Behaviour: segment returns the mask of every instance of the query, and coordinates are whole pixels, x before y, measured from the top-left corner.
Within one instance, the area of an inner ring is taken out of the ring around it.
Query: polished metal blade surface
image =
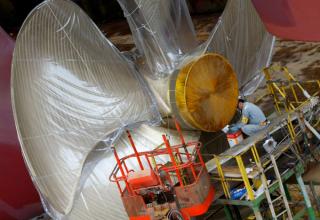
[[[251,1],[252,0],[228,0],[224,11],[218,22],[204,45],[204,53],[208,51],[218,53],[227,58],[233,67],[236,73],[241,93],[245,95],[250,94],[258,87],[263,78],[262,69],[266,66],[268,66],[270,61],[274,42],[274,37],[270,34],[268,32],[256,11]]]
[[[81,185],[81,177],[85,169],[85,165],[95,162],[95,157],[90,154],[98,147],[106,147],[119,135],[125,126],[138,124],[144,122],[157,120],[158,113],[151,99],[150,94],[135,69],[103,35],[92,21],[77,5],[70,1],[60,0],[49,0],[42,3],[31,12],[25,21],[18,35],[14,52],[12,74],[12,101],[16,125],[24,158],[32,178],[42,198],[52,211],[62,214],[68,214],[72,208],[74,198]],[[105,145],[100,144],[105,139]]]
[[[118,0],[118,1],[122,8],[129,24],[136,46],[141,54],[143,55],[144,59],[151,71],[150,74],[157,78],[161,78],[174,71],[178,64],[180,59],[187,53],[196,48],[198,44],[197,41],[194,27],[188,8],[186,0]]]

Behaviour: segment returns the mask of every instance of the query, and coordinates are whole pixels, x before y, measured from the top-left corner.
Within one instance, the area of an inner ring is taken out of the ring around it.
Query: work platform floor
[[[283,132],[286,125],[285,121],[288,116],[287,112],[281,115],[274,113],[267,117],[271,122],[267,129],[258,133],[255,135],[246,139],[242,142],[232,148],[230,148],[227,142],[226,137],[223,133],[219,133],[211,135],[208,133],[203,133],[200,140],[204,143],[203,153],[205,158],[208,171],[213,174],[216,173],[216,165],[212,155],[230,155],[234,156],[246,150],[255,143],[261,160],[262,164],[266,164],[270,161],[267,153],[262,147],[266,134],[269,134],[279,143],[275,152],[277,154],[286,150],[293,146],[287,133]],[[225,219],[224,213],[221,204],[225,202],[230,202],[230,200],[223,200],[224,196],[223,190],[220,181],[216,180],[211,180],[216,190],[215,200],[211,209],[207,214],[196,219]],[[290,151],[290,153],[282,154],[278,161],[278,167],[281,173],[288,171],[292,173],[286,176],[287,180],[295,173],[294,166],[298,161],[294,154]],[[222,165],[227,166],[228,169],[224,169],[224,172],[234,172],[232,177],[237,178],[241,175],[239,171],[233,169],[234,167],[238,168],[235,160],[231,161],[231,159],[223,158],[220,161]],[[245,208],[241,206],[241,211],[243,216],[247,216],[252,210],[249,208]],[[298,125],[297,114],[290,115],[294,126]],[[243,158],[247,168],[250,163],[250,158],[251,156]],[[237,182],[233,182],[229,189],[235,188],[240,185]],[[272,179],[272,175],[268,176],[266,172],[267,179]],[[255,175],[254,172],[248,174],[248,176]],[[241,201],[246,205],[246,200]],[[302,140],[301,135],[298,140]],[[291,154],[289,158],[287,154]],[[235,204],[239,204],[239,202],[235,202]],[[257,140],[261,140],[260,141],[256,143]],[[320,167],[319,165],[315,167]]]

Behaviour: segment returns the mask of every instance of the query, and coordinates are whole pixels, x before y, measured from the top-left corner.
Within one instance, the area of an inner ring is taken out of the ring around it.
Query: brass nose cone
[[[238,82],[234,71],[230,63],[221,55],[212,53],[208,53],[192,61],[182,68],[178,74],[176,82],[175,99],[180,114],[185,122],[195,128],[205,131],[211,132],[221,130],[231,120],[235,113],[237,104],[238,90]]]

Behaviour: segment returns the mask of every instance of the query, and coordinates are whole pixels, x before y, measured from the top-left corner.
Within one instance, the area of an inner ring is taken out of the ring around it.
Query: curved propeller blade
[[[92,21],[77,5],[70,1],[60,0],[46,0],[29,14],[18,35],[13,59],[12,80],[12,101],[16,124],[24,158],[34,182],[46,204],[51,204],[49,209],[64,214],[70,213],[76,191],[82,186],[79,182],[85,165],[95,162],[95,157],[89,156],[104,139],[106,143],[104,147],[114,141],[121,133],[122,127],[148,121],[157,121],[159,116],[148,90],[135,69],[103,35]]]
[[[158,77],[162,77],[175,70],[179,60],[183,55],[189,52],[197,47],[197,42],[194,27],[189,13],[187,4],[185,0],[118,0],[118,1],[122,8],[129,24],[135,43],[141,54],[144,54],[144,57],[153,75]]]
[[[256,89],[263,78],[263,74],[261,74],[262,68],[269,65],[273,46],[274,38],[267,31],[250,0],[229,0],[222,15],[205,44],[205,51],[216,52],[226,57],[232,65],[237,75],[240,89],[243,94],[250,94]]]

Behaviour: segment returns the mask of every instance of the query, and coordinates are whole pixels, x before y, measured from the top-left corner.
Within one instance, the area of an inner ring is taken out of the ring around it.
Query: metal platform
[[[303,88],[292,76],[285,68],[280,68],[288,77],[289,82],[283,87],[283,83],[279,86],[271,78],[269,70],[265,70],[268,82],[268,88],[274,99],[276,112],[268,117],[270,123],[267,128],[246,139],[239,144],[217,155],[211,155],[214,157],[206,162],[206,166],[213,179],[213,183],[216,189],[216,199],[212,206],[223,205],[227,219],[233,219],[232,214],[227,206],[238,206],[247,207],[252,210],[256,219],[267,219],[260,212],[268,213],[268,211],[261,209],[261,204],[269,204],[270,209],[270,195],[278,191],[285,192],[284,199],[287,210],[281,211],[279,215],[274,215],[274,210],[270,210],[272,216],[271,219],[276,219],[281,215],[287,214],[286,219],[303,219],[307,213],[310,219],[316,219],[315,211],[312,206],[302,178],[307,161],[309,161],[311,153],[307,142],[306,127],[312,132],[315,137],[319,136],[316,130],[312,128],[304,118],[314,110],[315,106],[319,107],[319,100],[314,98],[320,93],[320,81],[315,82],[319,87],[319,91],[304,100],[299,100],[294,87],[296,86],[304,92]],[[290,200],[290,194],[286,187],[286,181],[290,179],[295,179],[299,187],[304,199],[304,208],[292,215],[287,200]],[[264,192],[257,194],[253,189],[254,181],[266,179],[270,167],[275,166],[278,173],[279,181],[266,186],[264,183]],[[262,144],[267,137],[274,136],[286,130],[285,135],[272,152],[273,157],[261,148]],[[244,195],[239,199],[231,199],[230,190],[238,187],[240,185],[245,186],[247,200]],[[285,167],[288,163],[285,156],[290,151],[294,159],[290,167]],[[292,92],[293,100],[290,100],[286,89]],[[278,166],[287,168],[278,170]],[[318,118],[316,124],[320,124]],[[273,158],[271,162],[269,158]]]

